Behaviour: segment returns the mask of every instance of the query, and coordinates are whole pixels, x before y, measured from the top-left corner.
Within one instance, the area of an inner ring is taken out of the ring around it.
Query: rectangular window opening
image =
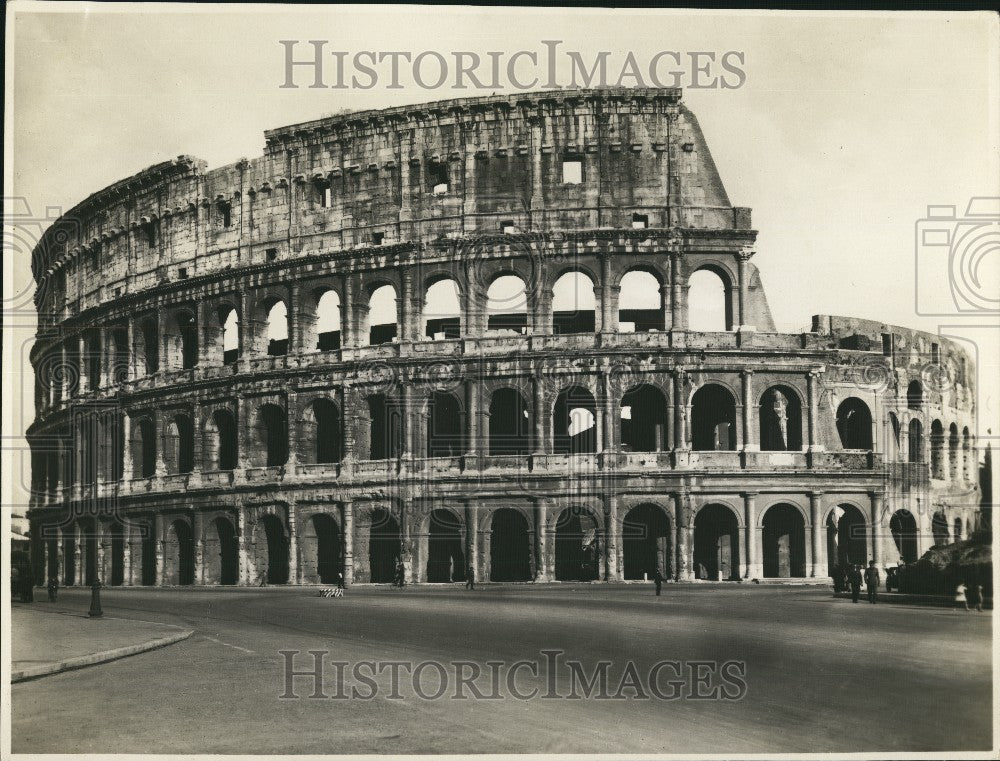
[[[448,169],[446,164],[441,162],[432,162],[427,166],[428,178],[428,183],[434,196],[445,196],[449,191],[449,184]]]
[[[582,158],[565,158],[562,163],[562,180],[563,184],[582,184],[583,180],[583,165]]]
[[[515,234],[517,231],[513,220],[504,220],[499,224],[503,234]]]
[[[632,216],[632,229],[644,229],[648,228],[648,215],[642,214],[634,214]]]
[[[385,234],[384,232],[373,232],[372,237],[373,245],[377,246],[381,246],[384,240]]]
[[[276,248],[267,248],[265,254],[266,252],[266,257],[267,261],[276,261],[278,252]]]

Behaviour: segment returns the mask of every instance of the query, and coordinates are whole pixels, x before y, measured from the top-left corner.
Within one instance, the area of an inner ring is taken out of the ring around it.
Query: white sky
[[[966,322],[986,327],[941,330],[973,339],[980,356],[980,434],[1000,428],[997,358],[1000,352],[996,317],[961,319],[920,317],[914,309],[914,227],[931,203],[965,206],[970,196],[1000,195],[997,17],[986,14],[868,14],[714,13],[530,9],[250,7],[144,7],[126,14],[118,4],[8,4],[6,194],[22,197],[37,218],[49,207],[67,209],[94,191],[159,161],[189,153],[217,166],[262,153],[264,129],[310,120],[344,108],[357,110],[486,93],[411,88],[362,90],[278,89],[284,77],[282,39],[329,39],[328,49],[390,51],[543,51],[541,40],[563,40],[562,50],[610,51],[619,65],[628,50],[644,61],[659,51],[744,51],[747,82],[738,90],[687,90],[683,98],[699,119],[733,205],[752,206],[754,227],[760,231],[756,258],[779,330],[801,330],[815,313],[846,314],[930,330]],[[15,437],[33,418],[28,350],[33,334],[28,250],[5,234],[4,263],[5,312],[4,385],[27,393],[4,395],[4,431]],[[10,466],[28,475],[27,458]]]

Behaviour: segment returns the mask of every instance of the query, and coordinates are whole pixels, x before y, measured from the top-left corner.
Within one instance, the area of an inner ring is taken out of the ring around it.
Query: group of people
[[[964,581],[960,581],[956,588],[955,599],[956,607],[970,612],[970,602],[973,604],[976,611],[982,612],[983,608],[984,590],[982,584],[978,582],[974,583],[971,587],[967,586]]]
[[[846,571],[846,581],[851,590],[852,602],[857,603],[860,597],[862,582],[866,585],[868,599],[871,604],[877,604],[878,589],[881,583],[881,576],[874,560],[871,560],[868,567],[862,574],[861,564],[854,564]]]

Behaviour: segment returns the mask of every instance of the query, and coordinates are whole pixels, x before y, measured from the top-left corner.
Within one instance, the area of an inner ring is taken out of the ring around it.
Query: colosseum
[[[30,520],[35,578],[65,585],[213,585],[387,583],[401,569],[409,583],[462,581],[471,568],[478,580],[520,582],[637,580],[661,573],[674,581],[828,577],[837,564],[911,562],[932,545],[969,536],[977,519],[973,362],[961,346],[937,335],[845,316],[817,315],[800,333],[777,332],[757,266],[750,208],[732,206],[699,125],[677,89],[611,89],[491,96],[341,114],[265,132],[264,155],[215,169],[188,155],[161,163],[94,193],[50,226],[32,255],[39,323],[33,354],[36,418],[28,431],[32,469]]]

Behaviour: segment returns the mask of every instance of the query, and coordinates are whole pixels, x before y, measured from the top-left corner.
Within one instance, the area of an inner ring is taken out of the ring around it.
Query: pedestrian
[[[653,578],[655,585],[655,592],[656,596],[660,596],[662,586],[663,578],[662,574],[658,565],[654,568]]]
[[[400,588],[405,587],[405,567],[402,561],[401,557],[397,557],[396,564],[396,585]]]
[[[268,582],[269,569],[260,576],[259,583],[259,587],[266,587]]]
[[[57,598],[58,581],[54,577],[49,579],[47,587],[48,594],[48,598],[50,602],[55,602]]]
[[[964,581],[960,581],[956,589],[954,599],[957,607],[964,608],[965,611],[969,611],[966,593],[967,588]]]
[[[857,603],[859,599],[860,595],[862,580],[862,576],[860,570],[860,566],[854,565],[851,569],[849,576],[852,598],[852,603]]]
[[[984,594],[983,584],[977,582],[974,587],[975,593],[975,610],[978,612],[982,612],[983,608]]]
[[[872,604],[877,604],[877,591],[880,584],[880,575],[875,560],[871,560],[865,576],[869,602]]]
[[[467,568],[467,575],[465,587],[473,591],[475,590],[475,574],[473,566],[470,564]]]

